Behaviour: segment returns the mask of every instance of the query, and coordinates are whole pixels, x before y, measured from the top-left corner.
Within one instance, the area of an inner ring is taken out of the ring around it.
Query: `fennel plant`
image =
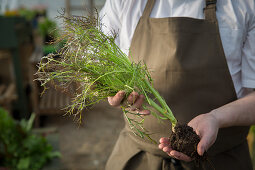
[[[65,39],[66,42],[63,48],[56,54],[50,54],[42,58],[39,67],[37,74],[42,86],[46,86],[46,84],[53,81],[60,86],[67,88],[74,82],[78,83],[81,85],[74,95],[72,103],[67,109],[67,113],[78,115],[81,120],[81,112],[84,108],[94,104],[101,100],[114,95],[121,90],[125,91],[126,97],[133,91],[143,94],[146,98],[146,102],[155,109],[158,111],[156,112],[151,111],[152,115],[159,119],[169,119],[172,124],[172,128],[173,130],[177,122],[177,121],[165,101],[153,87],[152,79],[146,66],[143,62],[135,63],[129,59],[127,55],[121,51],[119,47],[115,43],[115,39],[117,34],[113,33],[106,35],[102,30],[102,25],[98,16],[94,17],[89,17],[75,16],[67,17],[61,14],[60,18],[63,19],[64,29],[63,35],[59,39]],[[133,132],[143,138],[146,137],[155,142],[154,140],[150,138],[150,132],[143,128],[143,122],[144,118],[138,113],[129,112],[124,105],[122,109],[125,116]],[[140,117],[141,121],[134,120],[129,117],[129,114],[134,114]],[[147,109],[146,105],[142,106]]]

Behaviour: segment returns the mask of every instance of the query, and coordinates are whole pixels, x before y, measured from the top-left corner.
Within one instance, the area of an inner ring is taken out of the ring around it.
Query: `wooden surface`
[[[42,96],[40,100],[39,107],[40,110],[44,110],[44,112],[40,114],[48,115],[51,114],[56,114],[60,112],[63,113],[63,111],[62,110],[71,104],[71,100],[69,96],[68,96],[62,92],[56,90],[52,88],[49,88]]]
[[[11,106],[12,102],[16,100],[17,99],[16,88],[14,84],[15,83],[10,83],[12,84],[0,84],[0,106],[4,108],[11,113],[10,110],[11,112]]]

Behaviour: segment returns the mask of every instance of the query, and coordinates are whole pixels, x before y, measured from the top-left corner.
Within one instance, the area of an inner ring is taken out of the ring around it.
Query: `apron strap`
[[[205,19],[206,20],[213,22],[217,22],[216,13],[216,6],[217,0],[204,0],[206,1],[206,5],[204,9]],[[141,18],[146,19],[150,17],[150,15],[155,3],[155,0],[148,0],[146,4],[146,6],[144,10]]]
[[[146,19],[150,17],[150,15],[155,3],[155,0],[148,0],[146,4],[146,6],[144,10],[141,18],[142,18]]]
[[[206,5],[204,9],[205,20],[209,20],[208,21],[216,23],[217,22],[216,13],[216,6],[217,0],[206,0]]]

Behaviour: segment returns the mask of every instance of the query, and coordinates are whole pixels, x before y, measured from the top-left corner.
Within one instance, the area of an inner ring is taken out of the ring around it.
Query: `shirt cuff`
[[[242,87],[255,89],[255,80],[242,80]]]

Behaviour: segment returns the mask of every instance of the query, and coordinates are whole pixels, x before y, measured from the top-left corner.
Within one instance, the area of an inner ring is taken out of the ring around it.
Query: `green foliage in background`
[[[32,21],[33,19],[36,15],[36,11],[35,10],[25,9],[27,8],[22,8],[21,10],[20,8],[18,12],[20,16],[25,17],[27,21]]]
[[[253,125],[252,127],[251,125],[250,132],[252,132],[254,135],[255,133],[255,125]]]
[[[37,170],[42,168],[45,163],[54,157],[61,155],[57,152],[52,152],[52,146],[48,144],[45,138],[41,136],[34,135],[31,131],[32,126],[35,115],[32,115],[28,121],[23,120],[19,122],[14,121],[12,118],[4,109],[0,108],[0,167],[7,167],[11,169],[18,170]]]
[[[57,28],[56,22],[53,21],[48,18],[44,18],[44,19],[39,21],[38,30],[39,28],[39,33],[40,33],[42,37],[49,36],[53,38],[56,38],[58,35],[59,34]]]
[[[252,125],[250,129],[248,139],[250,154],[253,165],[253,169],[255,169],[255,125]]]

